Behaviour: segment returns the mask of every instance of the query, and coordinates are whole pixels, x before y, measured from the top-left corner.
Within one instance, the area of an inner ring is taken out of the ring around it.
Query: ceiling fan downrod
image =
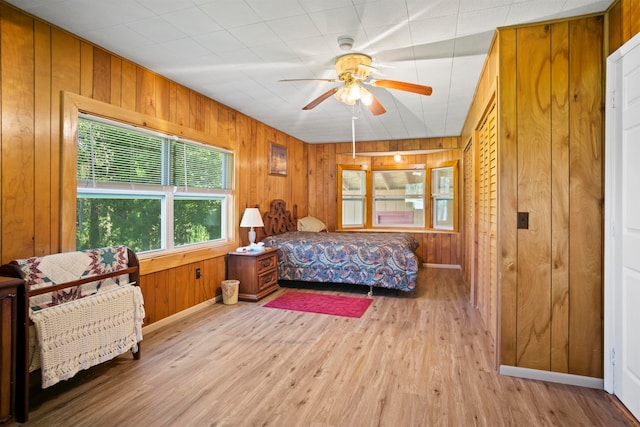
[[[356,156],[355,149],[355,120],[357,120],[357,116],[355,114],[355,104],[353,108],[354,109],[354,113],[352,115],[352,157],[354,160]]]

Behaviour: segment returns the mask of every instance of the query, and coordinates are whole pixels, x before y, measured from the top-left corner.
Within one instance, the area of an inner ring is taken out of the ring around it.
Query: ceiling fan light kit
[[[335,98],[344,103],[348,105],[354,105],[359,99],[365,106],[371,106],[373,98],[373,94],[365,88],[363,88],[356,83],[352,82],[346,84],[338,89],[338,90],[334,95]]]

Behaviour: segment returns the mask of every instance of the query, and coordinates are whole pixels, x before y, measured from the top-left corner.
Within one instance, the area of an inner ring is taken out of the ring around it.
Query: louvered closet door
[[[476,304],[482,316],[486,326],[494,339],[497,337],[497,204],[497,118],[495,104],[490,110],[478,132],[479,141],[479,174],[478,197],[478,264],[477,293]]]
[[[463,175],[464,196],[463,203],[464,237],[465,241],[464,246],[463,272],[470,294],[470,300],[475,304],[475,287],[476,269],[477,263],[475,258],[477,253],[476,236],[477,230],[476,226],[475,203],[475,174],[476,166],[474,162],[474,145],[472,141],[466,146],[463,155],[464,168]]]

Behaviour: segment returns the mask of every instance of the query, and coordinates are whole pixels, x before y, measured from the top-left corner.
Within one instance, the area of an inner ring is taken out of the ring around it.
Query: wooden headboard
[[[294,205],[293,210],[293,214],[286,209],[286,202],[281,199],[276,199],[271,202],[269,211],[263,215],[264,229],[264,235],[267,236],[275,235],[285,233],[289,231],[297,231],[297,205]]]

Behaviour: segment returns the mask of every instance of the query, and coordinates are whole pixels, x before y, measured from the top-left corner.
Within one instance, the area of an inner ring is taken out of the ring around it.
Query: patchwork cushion
[[[114,246],[89,250],[54,254],[12,261],[21,269],[25,276],[26,285],[30,291],[41,289],[81,279],[113,272],[128,268],[128,255],[126,246]],[[29,302],[32,310],[37,310],[92,295],[102,290],[110,289],[129,283],[128,273],[118,276],[77,286],[30,297]]]

